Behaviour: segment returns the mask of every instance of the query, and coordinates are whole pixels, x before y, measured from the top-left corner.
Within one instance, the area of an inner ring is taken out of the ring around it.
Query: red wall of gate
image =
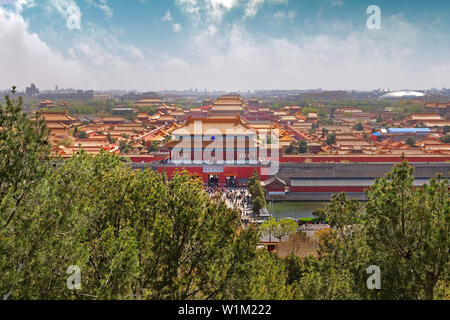
[[[246,179],[250,178],[253,174],[255,168],[260,176],[261,172],[261,167],[224,167],[224,173],[215,172],[207,173],[203,172],[203,167],[158,167],[158,172],[160,173],[166,171],[167,176],[171,179],[178,170],[180,172],[184,170],[192,174],[197,175],[202,178],[204,183],[208,183],[209,176],[212,174],[217,174],[219,177],[219,184],[225,184],[228,176],[235,176],[236,182],[239,179]],[[267,179],[267,177],[261,177],[261,180]]]

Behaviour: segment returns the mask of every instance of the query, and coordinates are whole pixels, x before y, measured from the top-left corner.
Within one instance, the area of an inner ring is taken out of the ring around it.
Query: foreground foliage
[[[350,299],[449,299],[449,212],[448,181],[437,177],[422,188],[414,188],[413,169],[405,162],[398,165],[386,177],[379,179],[368,193],[365,206],[338,193],[321,215],[328,220],[332,228],[322,236],[318,256],[301,259],[292,255],[283,260],[265,250],[256,249],[260,234],[256,228],[242,229],[238,212],[230,209],[220,199],[210,199],[202,189],[202,182],[185,173],[178,173],[170,182],[165,175],[149,170],[131,170],[120,158],[103,153],[95,157],[82,154],[63,162],[50,162],[45,125],[40,120],[31,121],[21,112],[21,100],[6,99],[0,109],[0,293],[4,299]],[[377,265],[381,271],[381,290],[369,290],[366,285],[367,267]],[[77,265],[81,273],[81,287],[75,290],[67,289],[68,266]],[[257,195],[256,207],[264,207],[265,199],[256,172],[250,182],[252,194]],[[279,228],[282,234],[295,232],[289,223]]]

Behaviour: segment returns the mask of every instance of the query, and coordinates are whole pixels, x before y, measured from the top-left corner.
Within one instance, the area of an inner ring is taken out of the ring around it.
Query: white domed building
[[[405,100],[416,99],[420,98],[425,97],[425,94],[421,92],[413,91],[395,91],[384,94],[377,100]]]

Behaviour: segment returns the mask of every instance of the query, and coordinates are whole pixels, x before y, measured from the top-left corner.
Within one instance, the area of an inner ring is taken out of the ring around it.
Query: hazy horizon
[[[207,93],[234,94],[241,94],[241,95],[264,92],[278,91],[287,92],[294,91],[307,93],[320,92],[359,92],[363,93],[374,92],[379,92],[381,93],[405,91],[410,92],[427,92],[436,90],[438,91],[445,90],[449,90],[449,88],[431,88],[413,89],[403,88],[396,90],[392,90],[388,88],[377,88],[364,90],[352,89],[338,89],[340,88],[330,89],[316,88],[302,89],[296,88],[292,89],[288,88],[280,89],[265,89],[243,90],[207,89],[194,88],[176,89],[164,89],[160,90],[148,89],[139,90],[135,89],[123,89],[117,88],[107,89],[85,88],[86,89],[67,87],[69,88],[64,88],[58,87],[58,92],[69,91],[83,90],[84,92],[89,91],[93,91],[97,93],[108,92],[146,93],[177,92]],[[26,88],[33,84],[39,89],[40,93],[45,92],[56,92],[55,88],[41,88],[32,82],[24,87],[16,87],[16,92],[24,92]],[[0,91],[10,91],[12,87],[8,88],[0,88]]]

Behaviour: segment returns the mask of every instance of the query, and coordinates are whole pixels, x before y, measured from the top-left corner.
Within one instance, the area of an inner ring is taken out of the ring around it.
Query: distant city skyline
[[[120,90],[153,91],[197,89],[203,91],[246,92],[250,90],[310,89],[371,91],[380,88],[395,90],[425,90],[450,87],[450,2],[443,0],[422,1],[414,0],[316,0],[128,0],[17,0],[0,2],[0,91],[15,84],[21,92],[33,82],[42,90],[54,90],[55,86],[88,90]],[[368,5],[378,5],[381,10],[381,30],[369,30],[366,26]]]
[[[74,93],[78,91],[83,92],[106,93],[116,93],[120,94],[131,93],[181,93],[186,92],[203,94],[204,93],[247,94],[255,93],[272,92],[295,93],[320,92],[359,92],[363,93],[378,92],[380,93],[413,91],[426,93],[429,92],[445,92],[446,94],[450,94],[450,88],[433,88],[413,89],[405,88],[398,90],[394,90],[387,88],[380,88],[365,90],[350,89],[348,90],[339,89],[333,90],[329,90],[320,88],[300,89],[263,89],[241,90],[236,90],[232,91],[220,89],[202,89],[198,88],[178,89],[171,89],[155,90],[149,89],[145,90],[127,89],[108,89],[98,90],[94,88],[83,89],[75,88],[63,88],[56,86],[52,89],[39,89],[33,81],[30,85],[25,88],[16,88],[16,92],[25,92],[31,85],[38,89],[40,93]],[[12,88],[0,88],[0,91],[10,91]]]

